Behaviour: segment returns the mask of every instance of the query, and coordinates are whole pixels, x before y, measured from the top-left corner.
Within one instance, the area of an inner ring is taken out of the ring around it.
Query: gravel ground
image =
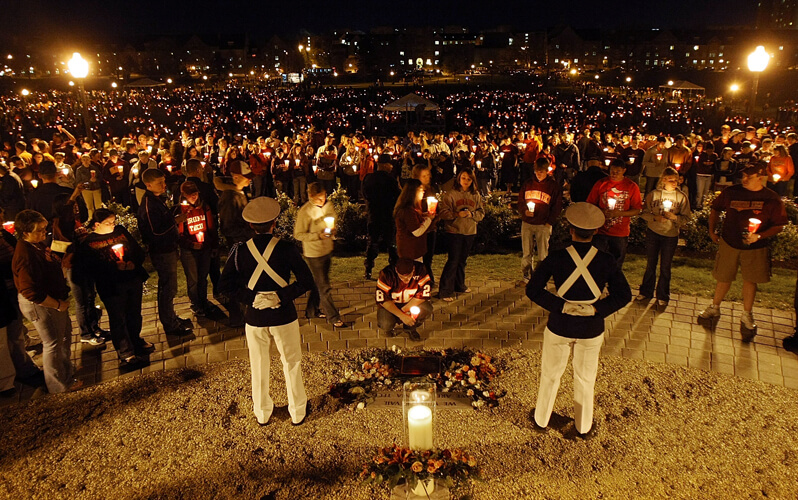
[[[285,388],[279,362],[272,362],[272,393],[278,408],[267,427],[258,427],[252,414],[247,361],[234,361],[141,376],[130,376],[70,394],[52,396],[5,408],[0,420],[0,498],[267,498],[389,499],[388,488],[360,485],[356,475],[375,446],[384,446],[401,439],[401,416],[398,410],[370,409],[353,411],[325,395],[328,385],[344,372],[340,353],[305,354],[303,364],[307,390],[315,409],[303,426],[292,427],[285,406]],[[798,488],[798,392],[753,381],[672,366],[614,357],[603,357],[596,389],[596,435],[590,441],[572,441],[572,377],[569,370],[564,377],[549,433],[538,434],[529,421],[536,397],[540,352],[506,349],[490,353],[507,361],[507,369],[496,381],[509,392],[495,411],[449,410],[437,412],[436,441],[440,447],[461,447],[476,456],[486,480],[455,488],[452,498],[774,498],[795,499]]]

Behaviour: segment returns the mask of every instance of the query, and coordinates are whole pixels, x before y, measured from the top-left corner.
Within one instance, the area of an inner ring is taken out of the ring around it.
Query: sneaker
[[[720,313],[720,309],[718,305],[711,304],[703,311],[699,314],[699,318],[704,319],[710,319],[719,318],[721,314]]]
[[[651,297],[643,294],[639,294],[634,298],[635,302],[641,302],[648,301],[652,298]]]
[[[153,343],[147,341],[143,341],[141,345],[139,347],[139,351],[145,354],[153,353],[155,351],[155,347]]]
[[[413,341],[421,341],[421,337],[419,333],[417,332],[416,328],[411,328],[408,332],[408,337]]]
[[[105,340],[101,337],[92,336],[90,337],[85,337],[81,336],[81,341],[82,343],[86,343],[92,346],[101,346],[105,345]]]
[[[182,318],[178,317],[178,321],[180,326],[184,328],[193,329],[193,323],[190,319]]]
[[[749,330],[753,330],[756,328],[756,324],[754,320],[752,312],[748,312],[744,311],[741,317],[741,325]]]
[[[792,335],[783,339],[783,346],[785,350],[798,354],[798,332]]]

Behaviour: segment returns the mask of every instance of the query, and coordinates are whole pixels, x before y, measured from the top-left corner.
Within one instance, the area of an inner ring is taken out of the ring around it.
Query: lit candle
[[[675,163],[674,166],[677,171],[679,171],[681,166],[681,164],[679,163]]]
[[[15,222],[13,221],[7,221],[2,224],[2,225],[5,230],[10,233],[13,234],[15,233]]]
[[[379,155],[375,154],[373,156],[374,161],[377,162],[378,160]]]
[[[478,160],[477,159],[476,164],[477,169],[481,169],[482,160]]]
[[[112,250],[116,256],[120,261],[122,261],[124,257],[124,245],[121,243],[111,246]]]
[[[411,316],[414,320],[417,319],[420,313],[421,312],[419,307],[417,306],[411,306],[409,310],[411,315]]]
[[[37,179],[33,179],[32,181],[31,179],[31,185],[34,187],[32,188],[37,188],[38,184],[39,181]]]
[[[609,210],[615,210],[616,205],[617,201],[615,198],[608,198],[607,201],[607,205]]]
[[[774,183],[779,182],[779,181],[781,177],[779,174],[773,174],[773,181]]]
[[[290,160],[289,159],[285,159],[284,162],[285,167],[288,168],[290,163]]]
[[[317,171],[317,167],[318,168],[316,164],[314,164],[313,166],[312,164],[312,168],[314,175]]]
[[[167,169],[170,174],[172,171],[173,166],[171,164],[167,164]]]
[[[204,232],[202,231],[198,231],[196,235],[198,243],[203,243],[204,241]]]
[[[756,218],[749,218],[748,231],[750,233],[756,233],[756,232],[759,228],[761,224],[761,220],[760,220]]]
[[[533,213],[534,213],[535,209],[535,202],[531,201],[530,200],[527,204],[528,210]]]
[[[663,154],[661,153],[657,153],[656,155],[657,161],[660,161],[662,158]]]
[[[421,405],[417,405],[411,407],[408,411],[408,425],[409,445],[411,449],[420,450],[427,450],[432,449],[433,443],[432,410],[426,406]]]
[[[323,218],[326,227],[325,228],[324,232],[328,234],[330,233],[334,226],[335,217],[329,216]]]
[[[605,159],[605,165],[608,166],[610,165],[611,161],[611,159]]]
[[[139,170],[138,167],[133,167],[132,170],[133,175],[136,176],[139,174]]]
[[[410,398],[412,402],[427,402],[430,398],[430,393],[426,391],[420,390],[411,391]]]
[[[427,200],[427,204],[428,210],[429,213],[435,212],[437,205],[438,201],[436,197],[434,196],[428,196],[426,200]]]
[[[181,205],[184,206],[188,206],[188,201],[184,199],[183,201],[182,199]]]
[[[62,174],[66,176],[69,174],[69,168],[63,168],[61,171]]]
[[[296,160],[295,158],[295,163],[297,167],[300,165],[300,160],[298,157]]]
[[[663,200],[663,209],[665,212],[669,212],[671,209],[673,205],[673,202],[670,200]]]

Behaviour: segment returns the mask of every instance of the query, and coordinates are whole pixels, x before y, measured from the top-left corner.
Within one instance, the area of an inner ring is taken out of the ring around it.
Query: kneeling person
[[[417,329],[432,312],[432,307],[429,302],[430,294],[430,278],[423,263],[407,259],[401,259],[394,265],[389,265],[382,270],[377,283],[376,300],[379,306],[377,313],[378,326],[384,331],[387,337],[395,337],[398,333],[395,327],[401,321],[409,331],[408,335],[411,340],[417,341],[422,340]],[[414,307],[418,307],[419,311],[416,315],[410,310]]]

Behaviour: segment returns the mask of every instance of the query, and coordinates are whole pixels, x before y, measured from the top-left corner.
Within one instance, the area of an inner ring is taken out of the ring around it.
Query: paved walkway
[[[753,311],[759,330],[752,344],[742,342],[739,327],[741,304],[723,304],[721,318],[713,332],[696,322],[697,315],[710,300],[678,295],[673,297],[665,311],[656,311],[652,303],[646,306],[631,304],[609,318],[603,354],[673,364],[747,378],[798,390],[798,356],[781,348],[781,340],[793,331],[795,318],[793,312],[758,308]],[[506,281],[468,282],[473,292],[459,295],[453,303],[433,299],[434,313],[421,329],[422,342],[412,342],[405,336],[386,339],[378,333],[376,325],[375,282],[356,281],[334,285],[334,298],[345,319],[354,323],[350,329],[334,329],[323,320],[300,320],[303,349],[311,352],[378,346],[403,346],[494,348],[514,346],[540,350],[546,321],[544,311],[524,297],[524,289]],[[155,302],[144,304],[144,338],[156,345],[149,367],[124,374],[119,372],[117,355],[110,341],[103,349],[80,343],[76,334],[73,347],[73,357],[79,378],[89,385],[120,377],[239,358],[249,359],[243,328],[229,328],[222,322],[194,318],[196,334],[185,337],[167,337],[157,319]],[[0,400],[0,406],[40,396],[31,388],[24,386],[18,397]],[[187,298],[177,298],[176,309],[182,317],[191,317]],[[304,309],[304,298],[296,302],[301,316]],[[41,354],[33,358],[41,364]]]

